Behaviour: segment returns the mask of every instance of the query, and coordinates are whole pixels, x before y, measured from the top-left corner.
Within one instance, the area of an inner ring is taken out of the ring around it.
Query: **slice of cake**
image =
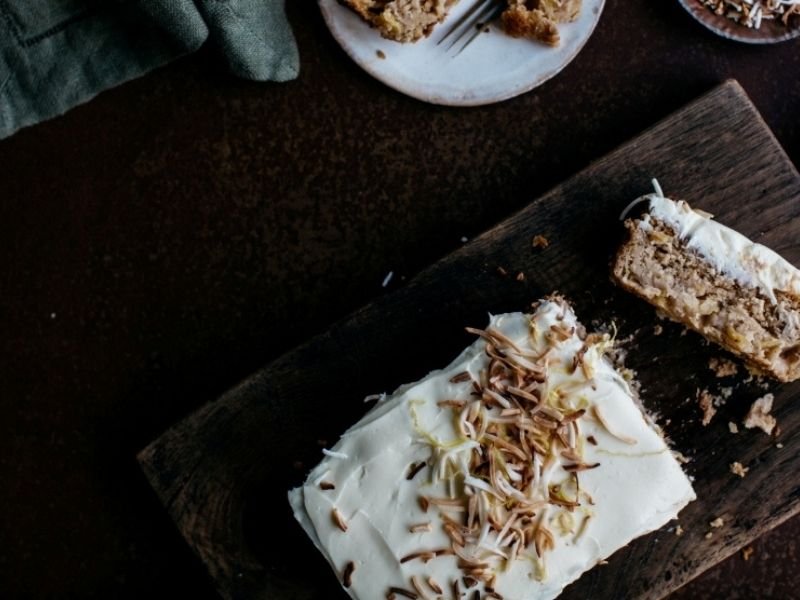
[[[664,197],[656,182],[656,192],[636,200],[647,203],[647,210],[641,218],[625,220],[630,239],[619,249],[613,268],[613,279],[620,286],[653,304],[670,318],[683,324],[741,357],[753,367],[785,382],[800,379],[800,271],[776,253],[712,219],[711,215],[693,209],[684,201],[674,201]]]
[[[414,42],[429,35],[435,26],[444,20],[450,7],[459,0],[340,0],[347,6],[356,12],[359,16],[378,30],[383,37],[400,42]],[[580,13],[583,0],[506,0],[507,6],[502,15],[502,22],[504,30],[513,37],[528,37],[552,46],[558,46],[560,39],[557,24],[574,21]]]
[[[587,335],[564,299],[553,297],[539,303],[532,315],[516,313],[492,317],[487,330],[469,330],[479,338],[448,366],[382,400],[331,449],[302,486],[289,493],[296,518],[331,565],[349,595],[360,600],[453,597],[473,597],[525,600],[556,598],[565,586],[638,536],[662,527],[695,497],[691,484],[657,430],[643,413],[629,385],[603,354],[612,343],[608,335]]]
[[[413,42],[430,34],[436,24],[444,20],[450,6],[458,0],[343,0],[344,4],[352,9],[380,32],[383,37],[400,42]]]

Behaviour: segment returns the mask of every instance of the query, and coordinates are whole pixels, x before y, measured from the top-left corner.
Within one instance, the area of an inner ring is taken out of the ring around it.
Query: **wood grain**
[[[144,472],[189,544],[207,566],[223,598],[344,598],[332,572],[291,517],[285,495],[321,457],[319,444],[331,442],[366,411],[362,397],[414,380],[451,360],[470,340],[462,326],[485,324],[486,313],[525,309],[535,299],[556,289],[570,297],[584,323],[615,320],[629,349],[628,364],[639,372],[645,405],[656,413],[675,447],[692,459],[686,469],[693,475],[699,499],[682,512],[680,522],[686,533],[679,537],[665,529],[637,540],[567,589],[564,598],[660,598],[800,510],[800,478],[795,469],[800,448],[800,412],[791,407],[800,385],[770,385],[782,433],[778,441],[754,430],[731,435],[727,421],[740,421],[751,401],[768,390],[743,374],[720,381],[706,368],[710,357],[724,354],[678,326],[660,322],[648,306],[612,286],[608,278],[609,260],[623,233],[616,216],[629,200],[648,191],[654,175],[669,195],[687,199],[743,233],[779,251],[794,264],[800,264],[800,177],[738,84],[727,82],[531,203],[526,208],[414,277],[407,285],[369,305],[279,359],[166,432],[138,455]],[[730,385],[733,394],[708,427],[701,427],[694,397],[699,388],[717,389]],[[744,480],[731,474],[728,465],[736,459],[752,469]],[[530,247],[533,234],[545,234],[552,243],[545,251]],[[726,524],[706,540],[709,522],[720,515]],[[512,275],[526,273],[522,283]],[[499,275],[500,265],[512,276]]]

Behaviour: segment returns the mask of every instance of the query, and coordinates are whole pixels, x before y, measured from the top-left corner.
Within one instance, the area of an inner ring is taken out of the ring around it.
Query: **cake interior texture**
[[[648,214],[644,227],[641,220],[627,220],[626,227],[630,237],[618,252],[613,269],[613,278],[620,286],[650,302],[670,318],[683,324],[742,358],[753,367],[783,381],[790,381],[800,377],[800,296],[790,290],[773,289],[771,295],[761,287],[741,281],[722,270],[695,248],[689,247],[689,238],[676,232],[676,225]]]
[[[430,34],[436,24],[440,23],[445,17],[450,6],[458,0],[344,0],[344,3],[355,11],[365,20],[378,29],[382,36],[400,42],[413,42]]]
[[[604,356],[612,342],[608,334],[587,334],[566,302],[557,296],[539,303],[532,315],[513,313],[491,317],[487,330],[470,330],[479,337],[448,366],[386,396],[339,440],[303,484],[288,494],[296,518],[333,569],[345,590],[356,599],[466,597],[542,600],[556,598],[564,587],[633,539],[663,526],[695,497],[691,484],[658,430],[645,415],[626,378]]]
[[[431,34],[435,26],[443,21],[452,5],[459,0],[341,0],[348,6],[379,31],[383,37],[400,42],[414,42]],[[502,15],[502,22],[504,30],[513,37],[527,37],[552,46],[557,46],[561,40],[557,25],[575,20],[580,12],[583,0],[504,0],[508,3]]]

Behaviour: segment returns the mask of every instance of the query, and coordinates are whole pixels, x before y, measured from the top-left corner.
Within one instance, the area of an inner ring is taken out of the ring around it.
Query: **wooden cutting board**
[[[462,327],[486,325],[487,314],[526,309],[538,297],[558,289],[572,300],[583,323],[615,321],[629,351],[627,364],[638,371],[646,406],[655,413],[677,449],[692,459],[688,465],[699,499],[681,513],[682,537],[674,533],[675,523],[634,542],[565,590],[564,598],[661,598],[800,510],[800,411],[794,409],[800,385],[759,384],[740,369],[739,375],[719,380],[708,368],[709,358],[725,354],[674,324],[660,321],[651,308],[609,283],[609,259],[623,235],[617,215],[632,198],[650,191],[650,178],[657,177],[668,196],[686,199],[800,266],[800,177],[737,82],[727,82],[599,161],[421,273],[403,287],[362,308],[321,335],[280,358],[163,434],[138,455],[144,472],[193,550],[203,560],[223,597],[284,599],[345,598],[332,572],[291,517],[285,494],[321,459],[320,444],[330,444],[367,410],[361,398],[417,379],[449,362],[471,339]],[[752,400],[771,390],[781,433],[774,439],[755,429],[731,434],[728,422],[740,423]],[[695,398],[698,388],[716,392],[729,387],[731,395],[708,427],[702,427]],[[532,235],[544,234],[552,242],[546,250],[531,248]],[[751,469],[743,480],[728,470],[735,460]],[[709,523],[718,516],[725,521],[708,540]]]

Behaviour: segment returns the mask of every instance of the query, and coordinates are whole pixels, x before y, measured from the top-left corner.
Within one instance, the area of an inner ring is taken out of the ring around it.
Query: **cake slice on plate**
[[[492,317],[487,330],[469,330],[479,337],[448,366],[387,396],[345,434],[301,486],[289,493],[295,516],[336,573],[345,590],[355,599],[469,597],[539,600],[554,598],[571,582],[635,538],[661,527],[695,497],[691,484],[655,426],[644,413],[627,381],[603,355],[612,342],[607,334],[586,334],[569,305],[558,296],[538,302],[532,314],[511,313]]]
[[[651,303],[671,319],[683,324],[742,358],[753,367],[781,381],[788,382],[800,378],[800,271],[776,253],[712,219],[708,213],[692,209],[686,202],[667,199],[655,181],[656,191],[631,203],[647,202],[647,207],[643,217],[624,221],[630,237],[616,255],[612,278],[618,285]]]
[[[429,35],[436,25],[444,20],[450,7],[458,0],[343,0],[344,4],[352,9],[360,16],[378,30],[383,37],[400,42],[413,42]]]
[[[413,42],[430,35],[436,25],[444,20],[449,10],[458,0],[340,0],[364,20],[377,29],[383,37],[400,42]],[[561,39],[556,25],[576,20],[581,10],[582,0],[501,0],[505,5],[502,20],[504,31],[514,37],[527,37],[556,47]],[[487,0],[478,0],[478,4],[482,4]],[[488,2],[481,10],[491,6]]]

